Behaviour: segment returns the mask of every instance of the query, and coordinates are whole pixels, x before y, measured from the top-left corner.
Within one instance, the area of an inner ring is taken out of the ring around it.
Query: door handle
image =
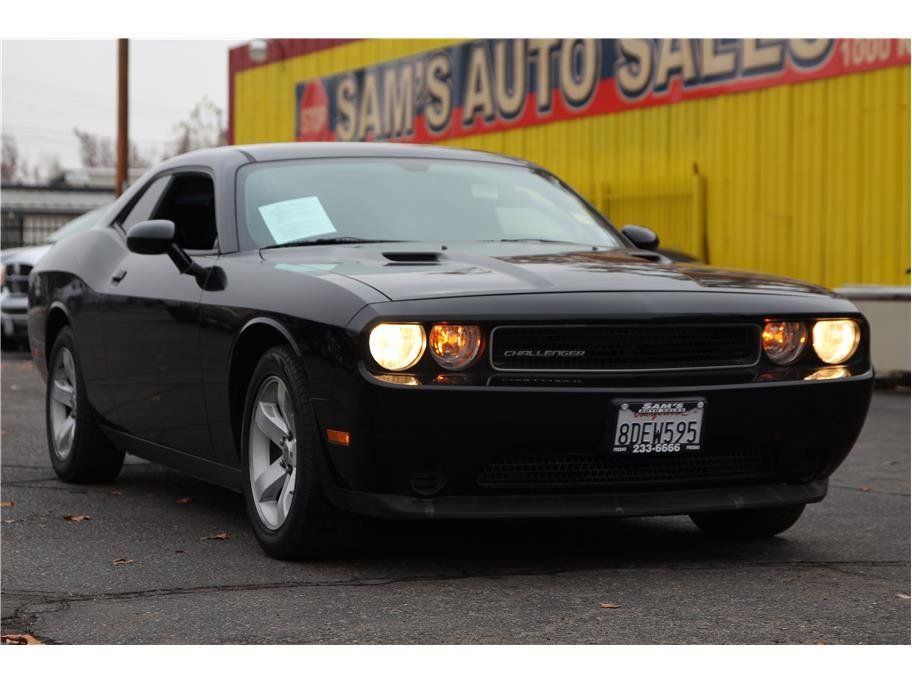
[[[127,270],[120,270],[111,278],[111,282],[116,285],[120,283],[127,275]]]

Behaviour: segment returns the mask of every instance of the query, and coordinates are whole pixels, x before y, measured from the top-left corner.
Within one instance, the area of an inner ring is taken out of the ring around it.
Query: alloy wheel
[[[276,530],[282,526],[288,516],[293,499],[297,464],[296,456],[295,417],[293,402],[285,382],[277,376],[269,376],[261,384],[253,404],[250,422],[248,450],[250,486],[255,506],[261,522],[269,529]]]
[[[55,456],[61,460],[66,460],[69,456],[71,451],[76,428],[77,392],[76,388],[77,384],[75,365],[71,351],[64,346],[57,355],[51,376],[49,414],[53,438]]]

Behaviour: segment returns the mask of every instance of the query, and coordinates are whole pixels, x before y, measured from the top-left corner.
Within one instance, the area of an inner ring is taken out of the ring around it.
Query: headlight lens
[[[860,336],[859,325],[853,320],[845,319],[837,320],[821,320],[815,323],[813,329],[813,348],[821,360],[829,364],[839,364],[844,362],[852,356],[858,347]]]
[[[369,349],[374,360],[383,368],[392,371],[402,371],[414,366],[420,359],[425,349],[426,339],[423,326],[418,324],[404,324],[382,323],[372,329],[369,336]]]
[[[482,337],[480,327],[473,325],[449,324],[436,324],[431,328],[428,344],[432,355],[439,365],[446,369],[453,370],[460,370],[469,366],[476,358],[480,350]]]
[[[806,346],[807,340],[807,328],[803,322],[781,321],[768,321],[764,326],[762,334],[762,343],[764,352],[775,364],[784,365],[792,363],[800,356]]]

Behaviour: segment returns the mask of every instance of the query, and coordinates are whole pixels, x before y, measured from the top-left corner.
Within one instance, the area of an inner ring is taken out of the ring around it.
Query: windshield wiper
[[[370,243],[385,243],[399,241],[401,240],[370,239],[366,239],[354,237],[333,237],[329,238],[300,239],[261,247],[261,250],[271,249],[296,246],[311,246],[341,244]]]
[[[566,244],[583,245],[590,246],[587,244],[582,244],[577,242],[562,240],[535,238],[501,238],[503,239],[486,240],[484,241],[510,243],[518,242],[541,243]]]

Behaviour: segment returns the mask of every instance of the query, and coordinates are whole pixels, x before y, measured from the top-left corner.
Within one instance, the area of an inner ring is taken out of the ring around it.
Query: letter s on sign
[[[440,52],[430,58],[427,69],[427,88],[429,100],[425,105],[424,111],[426,122],[431,132],[440,134],[450,123],[452,100],[451,86],[449,81],[451,73],[451,65],[448,55],[444,52]]]
[[[353,75],[347,74],[340,79],[336,89],[336,108],[338,113],[335,125],[335,131],[340,141],[351,141],[354,137],[357,126],[356,102],[357,98],[357,83]]]
[[[653,42],[648,39],[618,39],[619,58],[616,63],[615,74],[617,84],[624,96],[628,98],[637,98],[643,95],[651,83],[653,68]]]
[[[793,62],[800,68],[810,68],[819,64],[828,57],[835,42],[833,39],[789,39],[789,51]]]

